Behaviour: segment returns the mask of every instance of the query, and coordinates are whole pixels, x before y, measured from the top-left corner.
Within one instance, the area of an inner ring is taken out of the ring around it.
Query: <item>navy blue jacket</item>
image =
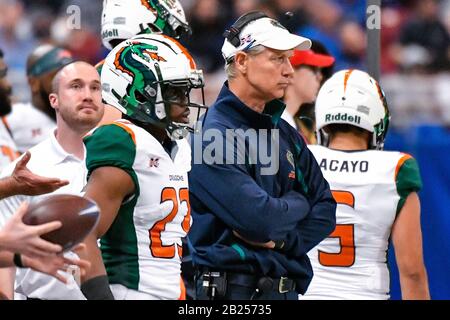
[[[246,106],[230,91],[225,83],[214,105],[210,107],[204,119],[201,132],[193,135],[191,143],[193,155],[192,169],[189,175],[190,197],[193,223],[188,235],[190,249],[194,265],[207,267],[220,270],[270,276],[276,278],[286,276],[296,280],[298,293],[305,293],[312,276],[312,269],[306,253],[334,230],[336,204],[332,197],[327,181],[323,178],[320,168],[298,132],[286,122],[280,118],[285,106],[280,100],[275,100],[267,104],[263,113],[256,112]],[[225,139],[230,129],[255,130],[265,129],[270,133],[279,133],[279,140],[273,139],[270,134],[264,135],[257,131],[262,143],[269,144],[268,150],[274,142],[279,148],[274,155],[279,162],[279,168],[275,174],[262,174],[264,168],[269,166],[250,151],[256,147],[253,140]],[[284,246],[280,249],[266,249],[250,245],[233,235],[233,230],[245,238],[254,242],[284,241]],[[230,153],[230,147],[233,165],[226,162],[226,153]],[[217,160],[213,164],[210,158],[205,160],[205,155],[213,156]],[[223,148],[212,143],[223,139]],[[242,148],[245,141],[246,149]]]

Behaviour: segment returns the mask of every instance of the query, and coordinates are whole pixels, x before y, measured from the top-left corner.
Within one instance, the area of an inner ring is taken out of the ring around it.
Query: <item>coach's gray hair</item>
[[[237,71],[235,67],[234,57],[233,57],[231,62],[225,64],[225,71],[229,80],[236,78],[237,74]],[[251,56],[255,56],[259,54],[266,49],[263,45],[258,45],[244,52]]]

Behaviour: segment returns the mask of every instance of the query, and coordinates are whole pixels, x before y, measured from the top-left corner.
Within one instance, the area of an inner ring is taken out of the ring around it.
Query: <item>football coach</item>
[[[313,275],[307,252],[334,230],[336,205],[329,188],[313,156],[296,130],[280,118],[285,106],[281,100],[294,72],[289,60],[294,49],[305,50],[310,48],[311,40],[290,33],[277,21],[270,18],[261,12],[250,12],[240,17],[224,35],[225,39],[222,51],[226,66],[227,78],[215,103],[211,106],[203,120],[201,130],[192,136],[193,156],[193,166],[189,175],[191,208],[193,220],[188,242],[196,272],[196,299],[248,300],[295,300],[306,291]],[[269,155],[270,163],[262,161],[262,155],[268,150],[272,151]],[[212,135],[215,143],[208,143]]]

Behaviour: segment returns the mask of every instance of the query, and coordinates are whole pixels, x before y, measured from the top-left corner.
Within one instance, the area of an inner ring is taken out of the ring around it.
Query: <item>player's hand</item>
[[[76,261],[78,262],[73,264],[78,266],[80,269],[80,276],[83,277],[86,275],[92,265],[86,260],[81,259]],[[87,256],[86,245],[83,243],[81,243],[71,250],[74,252],[80,257]],[[87,262],[88,264],[85,263]]]
[[[19,253],[32,257],[36,257],[51,256],[62,251],[62,247],[42,239],[40,236],[57,229],[61,227],[62,223],[59,221],[55,221],[35,226],[27,225],[23,223],[22,219],[27,210],[28,204],[24,202],[18,209],[15,214],[11,217],[0,231],[0,247],[10,252]]]
[[[57,178],[49,178],[40,176],[33,173],[29,170],[26,166],[29,161],[31,157],[31,153],[27,151],[23,156],[17,163],[13,172],[11,176],[12,180],[13,188],[15,190],[15,194],[30,195],[37,195],[49,193],[54,191],[70,183],[66,180],[62,180]]]
[[[57,255],[35,258],[31,258],[26,256],[22,256],[22,263],[24,266],[32,269],[49,275],[54,277],[63,283],[67,284],[69,280],[68,276],[65,276],[59,272],[61,271],[67,271],[70,265],[74,265],[79,267],[81,272],[85,273],[88,268],[90,268],[90,262],[85,260],[77,259],[72,259],[64,257],[62,254]]]
[[[275,247],[275,242],[273,241],[262,243],[251,241],[245,238],[235,231],[233,229],[233,234],[240,239],[249,244],[253,246],[258,247],[270,249],[274,249]]]

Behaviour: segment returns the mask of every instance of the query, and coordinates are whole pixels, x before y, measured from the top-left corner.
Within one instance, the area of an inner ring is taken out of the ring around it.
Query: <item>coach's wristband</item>
[[[82,283],[80,288],[85,297],[89,300],[114,300],[114,297],[110,289],[107,275],[102,276],[98,276],[88,280],[86,282]]]
[[[21,254],[17,253],[15,253],[13,259],[14,265],[19,268],[24,268],[23,262],[22,261]]]
[[[274,240],[275,245],[274,248],[274,249],[279,250],[283,249],[285,245],[285,242],[282,240]]]

